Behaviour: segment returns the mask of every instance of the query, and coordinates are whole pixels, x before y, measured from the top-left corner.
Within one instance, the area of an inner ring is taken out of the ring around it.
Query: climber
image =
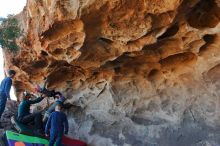
[[[35,129],[37,134],[43,133],[43,129],[42,116],[40,112],[34,113],[30,113],[30,106],[33,104],[41,102],[44,98],[46,96],[42,95],[36,99],[34,100],[30,100],[30,98],[34,96],[34,95],[26,91],[23,94],[23,99],[19,105],[18,110],[18,112],[17,121],[26,125],[34,122],[34,127],[37,129]]]
[[[65,97],[60,93],[55,96],[57,99],[47,110],[44,115],[43,120],[43,122],[46,122],[50,115],[55,109],[56,105],[61,104],[62,106],[65,100]]]
[[[61,141],[63,134],[68,134],[68,129],[69,129],[68,125],[68,121],[66,115],[60,110],[62,110],[62,106],[61,104],[57,104],[55,108],[55,112],[52,113],[47,122],[45,129],[45,135],[48,136],[49,134],[49,128],[50,130],[50,137],[49,146],[53,146],[55,142],[56,144],[56,146],[61,146]]]
[[[10,100],[11,100],[10,97],[10,91],[12,84],[12,80],[14,77],[16,73],[14,70],[9,70],[8,73],[8,77],[5,77],[2,81],[0,87],[0,120],[1,118],[1,117],[5,109],[5,107],[7,99]]]
[[[55,96],[59,94],[59,95],[62,93],[58,92],[54,91],[56,90],[48,90],[46,87],[46,86],[48,82],[48,80],[46,79],[44,84],[43,87],[41,87],[38,85],[37,84],[36,90],[37,92],[47,95],[49,97],[54,97],[55,100],[56,97]]]

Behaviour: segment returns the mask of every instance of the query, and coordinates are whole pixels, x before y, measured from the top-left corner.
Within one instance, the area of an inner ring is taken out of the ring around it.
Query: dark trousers
[[[7,97],[3,96],[5,95],[0,94],[0,120],[1,118],[1,117],[5,109],[6,104],[7,100]]]
[[[34,127],[37,128],[34,130],[42,130],[43,128],[42,116],[41,113],[35,113],[33,114],[29,114],[29,115],[22,117],[24,118],[19,118],[18,121],[24,124],[30,124],[34,123]]]
[[[55,146],[62,146],[62,138],[63,134],[58,132],[54,133],[51,133],[50,138],[49,145],[47,146],[54,146],[55,143]]]

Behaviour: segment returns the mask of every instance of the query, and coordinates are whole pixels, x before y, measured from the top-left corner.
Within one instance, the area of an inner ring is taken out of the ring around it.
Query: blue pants
[[[63,134],[58,132],[56,133],[51,133],[50,138],[49,145],[47,146],[54,146],[55,143],[55,146],[62,146],[62,142],[61,142]]]
[[[7,100],[7,97],[4,96],[4,94],[0,94],[0,119],[5,109],[6,104]]]

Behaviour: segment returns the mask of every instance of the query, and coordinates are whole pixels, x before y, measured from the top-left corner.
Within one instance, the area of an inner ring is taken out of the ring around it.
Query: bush
[[[11,15],[9,16],[7,17],[9,18],[4,19],[3,18],[1,22],[0,23],[0,44],[3,49],[7,49],[13,52],[15,52],[19,50],[19,48],[16,43],[16,40],[21,34],[22,33],[18,25],[18,23],[17,19],[16,19]]]

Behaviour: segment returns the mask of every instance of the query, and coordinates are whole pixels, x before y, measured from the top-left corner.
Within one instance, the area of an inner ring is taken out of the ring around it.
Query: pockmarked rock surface
[[[73,106],[67,111],[70,127],[70,136],[84,140],[92,146],[220,146],[220,23],[220,2],[215,0],[86,0],[28,0],[23,12],[17,16],[24,33],[17,41],[21,49],[17,54],[11,54],[5,51],[6,67],[15,69],[18,73],[14,85],[19,98],[23,90],[33,91],[37,84],[42,85],[45,77],[49,78],[48,88],[61,91],[69,99],[65,102]]]

